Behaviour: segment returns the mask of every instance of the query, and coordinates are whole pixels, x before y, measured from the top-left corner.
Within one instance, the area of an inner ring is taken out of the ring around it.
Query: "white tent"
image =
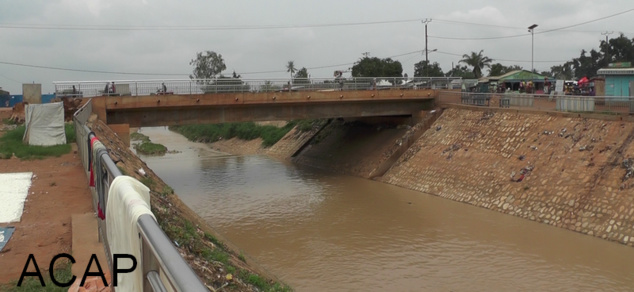
[[[64,123],[64,109],[62,101],[57,103],[39,104],[28,104],[25,108],[25,125],[26,129],[23,138],[23,142],[29,145],[35,145],[48,146],[53,145],[66,144],[65,128]]]

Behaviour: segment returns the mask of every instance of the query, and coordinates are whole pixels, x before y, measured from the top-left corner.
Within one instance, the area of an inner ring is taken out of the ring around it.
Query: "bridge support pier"
[[[130,129],[129,124],[110,124],[108,125],[112,130],[127,147],[130,147]]]

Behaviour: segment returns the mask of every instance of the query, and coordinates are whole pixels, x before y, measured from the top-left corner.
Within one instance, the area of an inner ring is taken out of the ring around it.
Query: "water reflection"
[[[183,152],[159,157],[144,157],[149,166],[175,189],[184,202],[232,242],[299,291],[612,291],[631,291],[634,286],[634,249],[594,238],[482,209],[368,180],[331,174],[316,170],[282,163],[260,156],[231,156],[216,152],[201,144],[187,142],[183,137],[160,128],[150,128],[143,131],[154,141]]]

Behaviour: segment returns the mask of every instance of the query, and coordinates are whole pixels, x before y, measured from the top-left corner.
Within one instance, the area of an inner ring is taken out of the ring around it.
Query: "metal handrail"
[[[115,86],[114,93],[106,89],[105,85],[114,81],[59,81],[54,82],[56,97],[83,97],[106,96],[139,96],[172,94],[183,95],[214,93],[232,93],[239,92],[243,93],[297,91],[370,90],[397,89],[455,89],[461,86],[461,77],[350,77],[346,78],[295,78],[291,80],[283,78],[263,79],[222,78],[204,79],[131,80],[114,80]],[[78,93],[69,93],[73,85]],[[164,84],[167,90],[162,89]]]
[[[555,95],[512,92],[498,93],[483,93],[459,91],[440,91],[441,94],[446,96],[455,97],[454,102],[469,105],[488,106],[511,107],[528,108],[540,110],[544,110],[566,112],[589,112],[611,114],[634,114],[634,96],[598,96],[576,95]]]
[[[152,216],[146,214],[139,217],[137,223],[142,241],[142,259],[137,259],[142,270],[144,279],[144,291],[166,291],[165,284],[177,291],[208,291],[193,270],[181,256],[170,240]],[[76,112],[73,117],[80,156],[86,170],[88,167],[88,156],[93,154],[88,152],[86,141],[95,136],[85,124],[87,118],[81,115],[82,111],[92,110],[90,100]],[[106,204],[109,187],[114,179],[122,174],[107,152],[103,151],[96,156],[101,160],[103,169],[107,175],[103,178],[103,189],[96,189],[97,198],[102,191]],[[112,270],[111,254],[105,233],[106,226],[105,221],[99,220],[99,232],[104,244],[104,250],[107,256],[110,270]],[[166,275],[168,283],[164,283],[159,276],[162,273]],[[101,206],[104,211],[107,206]]]

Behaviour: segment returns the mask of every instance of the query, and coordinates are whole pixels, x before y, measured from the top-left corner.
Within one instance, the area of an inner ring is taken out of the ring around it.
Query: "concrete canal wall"
[[[629,245],[634,245],[634,176],[631,160],[634,156],[634,123],[618,117],[604,116],[600,119],[586,118],[580,115],[543,113],[451,107],[444,111],[426,131],[408,148],[383,176],[375,179],[391,184],[574,231]],[[389,157],[412,129],[421,126],[387,128],[334,121],[322,130],[311,143],[294,158],[295,162],[343,173],[369,178]]]
[[[628,161],[634,157],[634,123],[506,111],[469,110],[449,108],[398,161],[381,180],[396,185],[512,215],[634,246],[634,178],[626,177]]]

